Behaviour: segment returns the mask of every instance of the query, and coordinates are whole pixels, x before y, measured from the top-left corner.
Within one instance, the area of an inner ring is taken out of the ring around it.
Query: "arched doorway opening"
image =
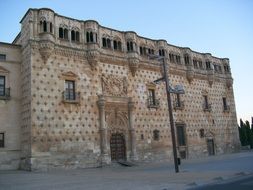
[[[110,142],[111,156],[111,160],[114,161],[122,161],[126,160],[126,149],[125,138],[123,133],[113,133],[111,136]]]

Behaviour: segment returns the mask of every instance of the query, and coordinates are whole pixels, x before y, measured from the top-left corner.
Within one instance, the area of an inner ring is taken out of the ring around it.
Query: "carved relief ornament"
[[[127,82],[126,77],[121,77],[121,78],[117,76],[113,75],[102,75],[101,79],[102,85],[103,94],[105,95],[114,96],[127,96]]]

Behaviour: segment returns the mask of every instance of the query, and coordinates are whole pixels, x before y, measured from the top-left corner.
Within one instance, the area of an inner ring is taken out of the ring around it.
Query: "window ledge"
[[[64,103],[75,104],[80,104],[80,100],[63,100]]]

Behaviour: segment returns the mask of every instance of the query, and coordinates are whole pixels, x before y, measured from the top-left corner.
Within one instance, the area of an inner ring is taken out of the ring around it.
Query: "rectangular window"
[[[0,76],[0,96],[5,96],[5,76]]]
[[[6,55],[4,54],[0,54],[0,61],[5,61],[6,59]]]
[[[148,91],[148,95],[149,105],[152,105],[150,106],[154,105],[153,106],[156,105],[155,96],[155,90],[153,89],[149,89]]]
[[[205,109],[209,109],[208,100],[208,99],[207,95],[204,95],[204,107]]]
[[[229,105],[228,107],[226,97],[224,97],[222,98],[223,102],[223,109],[224,111],[228,111],[229,109]]]
[[[4,143],[4,133],[0,133],[0,148],[3,148],[5,146]]]
[[[185,131],[185,127],[183,125],[179,125],[176,127],[177,131],[177,135],[178,145],[181,146],[186,146]]]
[[[176,94],[176,107],[181,107],[181,105],[180,94]]]
[[[76,100],[75,89],[75,81],[67,80],[65,82],[65,91],[64,96],[65,94],[65,100]]]

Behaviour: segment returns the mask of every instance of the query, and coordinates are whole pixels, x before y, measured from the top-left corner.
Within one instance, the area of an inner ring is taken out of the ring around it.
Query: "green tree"
[[[252,122],[251,127],[249,121],[245,120],[247,121],[244,123],[241,118],[240,120],[240,126],[238,127],[240,140],[241,141],[241,145],[244,146],[250,145],[250,148],[253,149],[253,124]]]
[[[243,146],[249,145],[248,144],[246,132],[246,130],[245,123],[241,120],[243,119],[240,119],[239,134],[240,139],[242,147]]]
[[[252,132],[250,128],[250,124],[249,121],[246,120],[245,125],[246,137],[247,141],[246,139],[247,145],[250,145],[251,147],[252,136],[251,132]]]

